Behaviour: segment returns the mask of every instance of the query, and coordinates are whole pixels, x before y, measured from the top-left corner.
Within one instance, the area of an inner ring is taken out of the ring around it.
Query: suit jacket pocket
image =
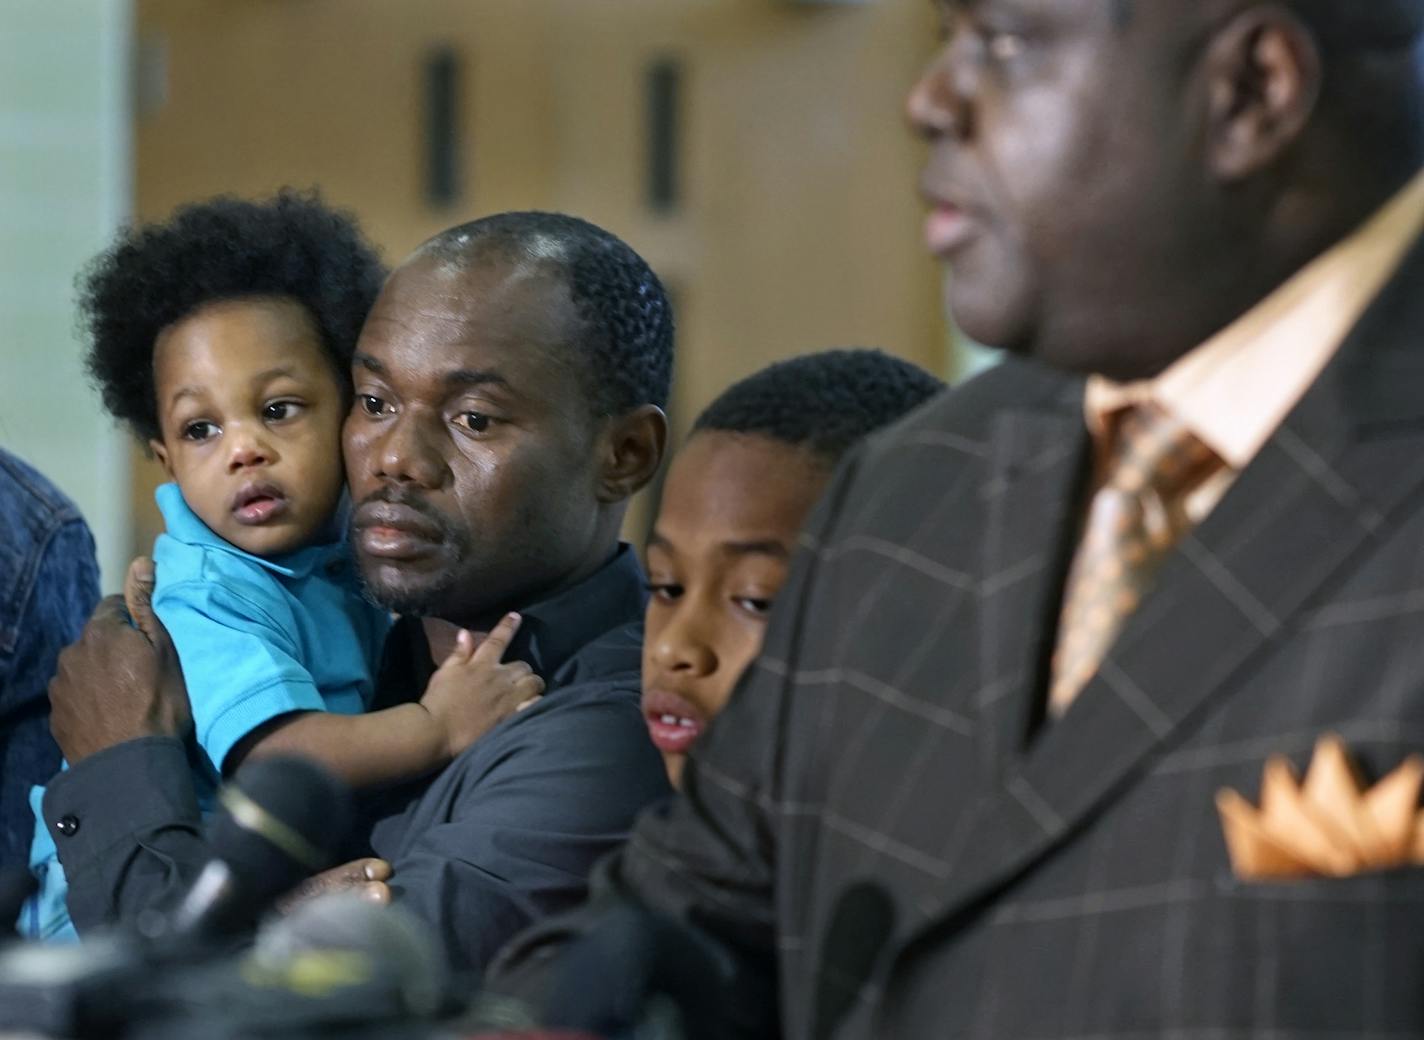
[[[1424,1030],[1424,868],[1406,868],[1339,878],[1320,878],[1260,883],[1222,877],[1195,924],[1204,992],[1214,994],[1219,1015],[1231,1023],[1256,1030],[1418,1033]]]

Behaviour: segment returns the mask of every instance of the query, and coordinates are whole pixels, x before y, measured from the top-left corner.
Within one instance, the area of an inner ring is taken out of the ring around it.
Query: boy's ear
[[[171,464],[167,451],[162,441],[157,439],[149,439],[148,446],[152,454],[163,467],[166,474],[170,480],[176,479]]]
[[[663,410],[653,405],[645,405],[608,420],[603,435],[602,469],[599,475],[598,492],[600,501],[610,504],[626,500],[650,482],[661,464],[668,438],[668,422]]]

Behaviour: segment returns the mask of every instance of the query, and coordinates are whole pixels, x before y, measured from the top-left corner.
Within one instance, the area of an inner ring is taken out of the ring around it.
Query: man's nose
[[[925,138],[948,136],[963,138],[972,133],[972,86],[968,81],[971,74],[961,53],[962,47],[951,41],[942,48],[911,89],[906,100],[906,115],[912,126]]]
[[[381,478],[402,484],[413,484],[431,489],[441,487],[446,469],[444,457],[435,448],[434,436],[418,416],[403,415],[388,423],[384,435],[373,447],[376,456],[375,474]]]
[[[712,674],[718,669],[718,659],[705,625],[700,623],[693,610],[679,609],[669,618],[655,638],[653,649],[653,657],[658,666],[667,673],[699,678]]]

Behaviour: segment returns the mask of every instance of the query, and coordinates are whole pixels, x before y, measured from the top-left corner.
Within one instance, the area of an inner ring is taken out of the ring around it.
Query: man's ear
[[[1281,3],[1252,7],[1220,29],[1208,48],[1205,60],[1208,93],[1207,148],[1211,170],[1221,181],[1234,182],[1250,176],[1278,160],[1298,139],[1314,113],[1321,89],[1322,65],[1318,44],[1308,27]]]
[[[668,422],[663,410],[653,405],[644,405],[622,415],[608,419],[603,434],[602,468],[599,475],[598,492],[600,501],[611,504],[628,499],[652,480],[662,461],[668,439]]]
[[[168,478],[172,480],[176,479],[167,450],[163,442],[157,439],[149,439],[148,444],[150,452],[162,466]]]

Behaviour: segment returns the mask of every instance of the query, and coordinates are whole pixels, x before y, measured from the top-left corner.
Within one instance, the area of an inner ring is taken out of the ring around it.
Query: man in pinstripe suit
[[[506,952],[492,983],[544,1007],[556,1025],[616,1022],[570,968],[641,933],[650,956],[626,959],[619,997],[662,988],[690,998],[693,1035],[1078,1037],[1399,1036],[1424,1032],[1424,867],[1287,881],[1252,881],[1233,873],[1213,799],[1226,786],[1255,798],[1264,759],[1279,752],[1303,766],[1321,733],[1338,732],[1372,780],[1424,745],[1424,253],[1424,103],[1419,60],[1424,4],[1413,0],[941,0],[944,46],[909,98],[910,119],[928,140],[929,245],[950,265],[947,299],[967,332],[1010,349],[1010,359],[867,445],[844,467],[809,528],[757,663],[688,763],[684,797],[644,818],[585,912],[536,930]],[[1120,483],[1152,507],[1112,513]],[[696,985],[668,967],[673,952],[703,969]]]

